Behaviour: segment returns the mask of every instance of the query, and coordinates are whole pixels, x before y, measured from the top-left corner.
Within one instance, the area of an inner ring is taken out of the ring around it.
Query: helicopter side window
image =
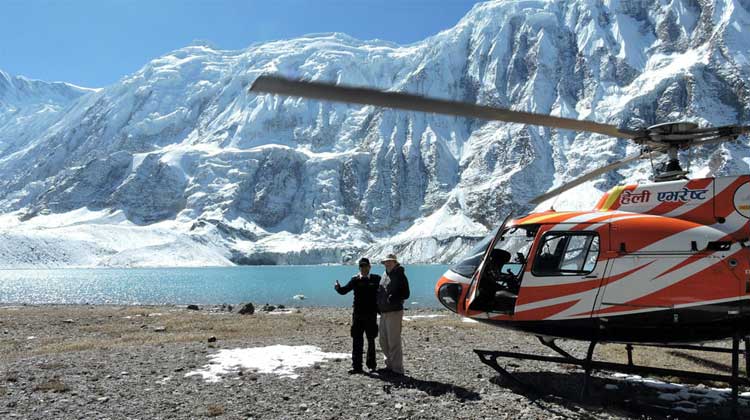
[[[599,252],[599,239],[597,234],[593,232],[547,232],[540,242],[532,269],[533,274],[541,276],[576,275],[588,274],[594,270]]]
[[[599,252],[599,236],[594,236],[591,241],[585,261],[583,268],[583,270],[590,273],[594,270],[598,258]]]

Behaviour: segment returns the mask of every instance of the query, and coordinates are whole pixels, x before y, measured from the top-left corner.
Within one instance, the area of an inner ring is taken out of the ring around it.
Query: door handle
[[[582,277],[585,279],[590,279],[599,278],[599,276],[594,274],[595,275],[589,275]]]

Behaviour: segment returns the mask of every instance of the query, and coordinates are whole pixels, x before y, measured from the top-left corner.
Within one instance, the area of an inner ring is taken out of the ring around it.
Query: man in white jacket
[[[404,269],[398,262],[395,254],[389,254],[381,262],[385,267],[385,272],[381,279],[377,297],[378,311],[381,315],[379,327],[380,337],[380,345],[385,357],[386,370],[400,375],[404,373],[401,335],[403,312],[403,303],[410,296],[409,284]]]

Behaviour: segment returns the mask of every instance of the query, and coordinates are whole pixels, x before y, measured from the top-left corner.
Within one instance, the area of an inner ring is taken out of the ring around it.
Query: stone
[[[194,311],[200,310],[199,306],[194,304],[189,304],[191,305],[187,305],[187,309],[190,310],[196,310]]]
[[[208,338],[208,342],[211,343],[215,343],[217,340],[218,339],[214,336],[212,336]]]

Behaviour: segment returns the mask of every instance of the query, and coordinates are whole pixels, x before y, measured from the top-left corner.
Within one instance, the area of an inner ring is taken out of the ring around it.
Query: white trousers
[[[380,317],[379,330],[379,338],[381,349],[384,354],[385,364],[386,368],[398,373],[403,374],[404,373],[401,335],[403,310],[382,313]]]

